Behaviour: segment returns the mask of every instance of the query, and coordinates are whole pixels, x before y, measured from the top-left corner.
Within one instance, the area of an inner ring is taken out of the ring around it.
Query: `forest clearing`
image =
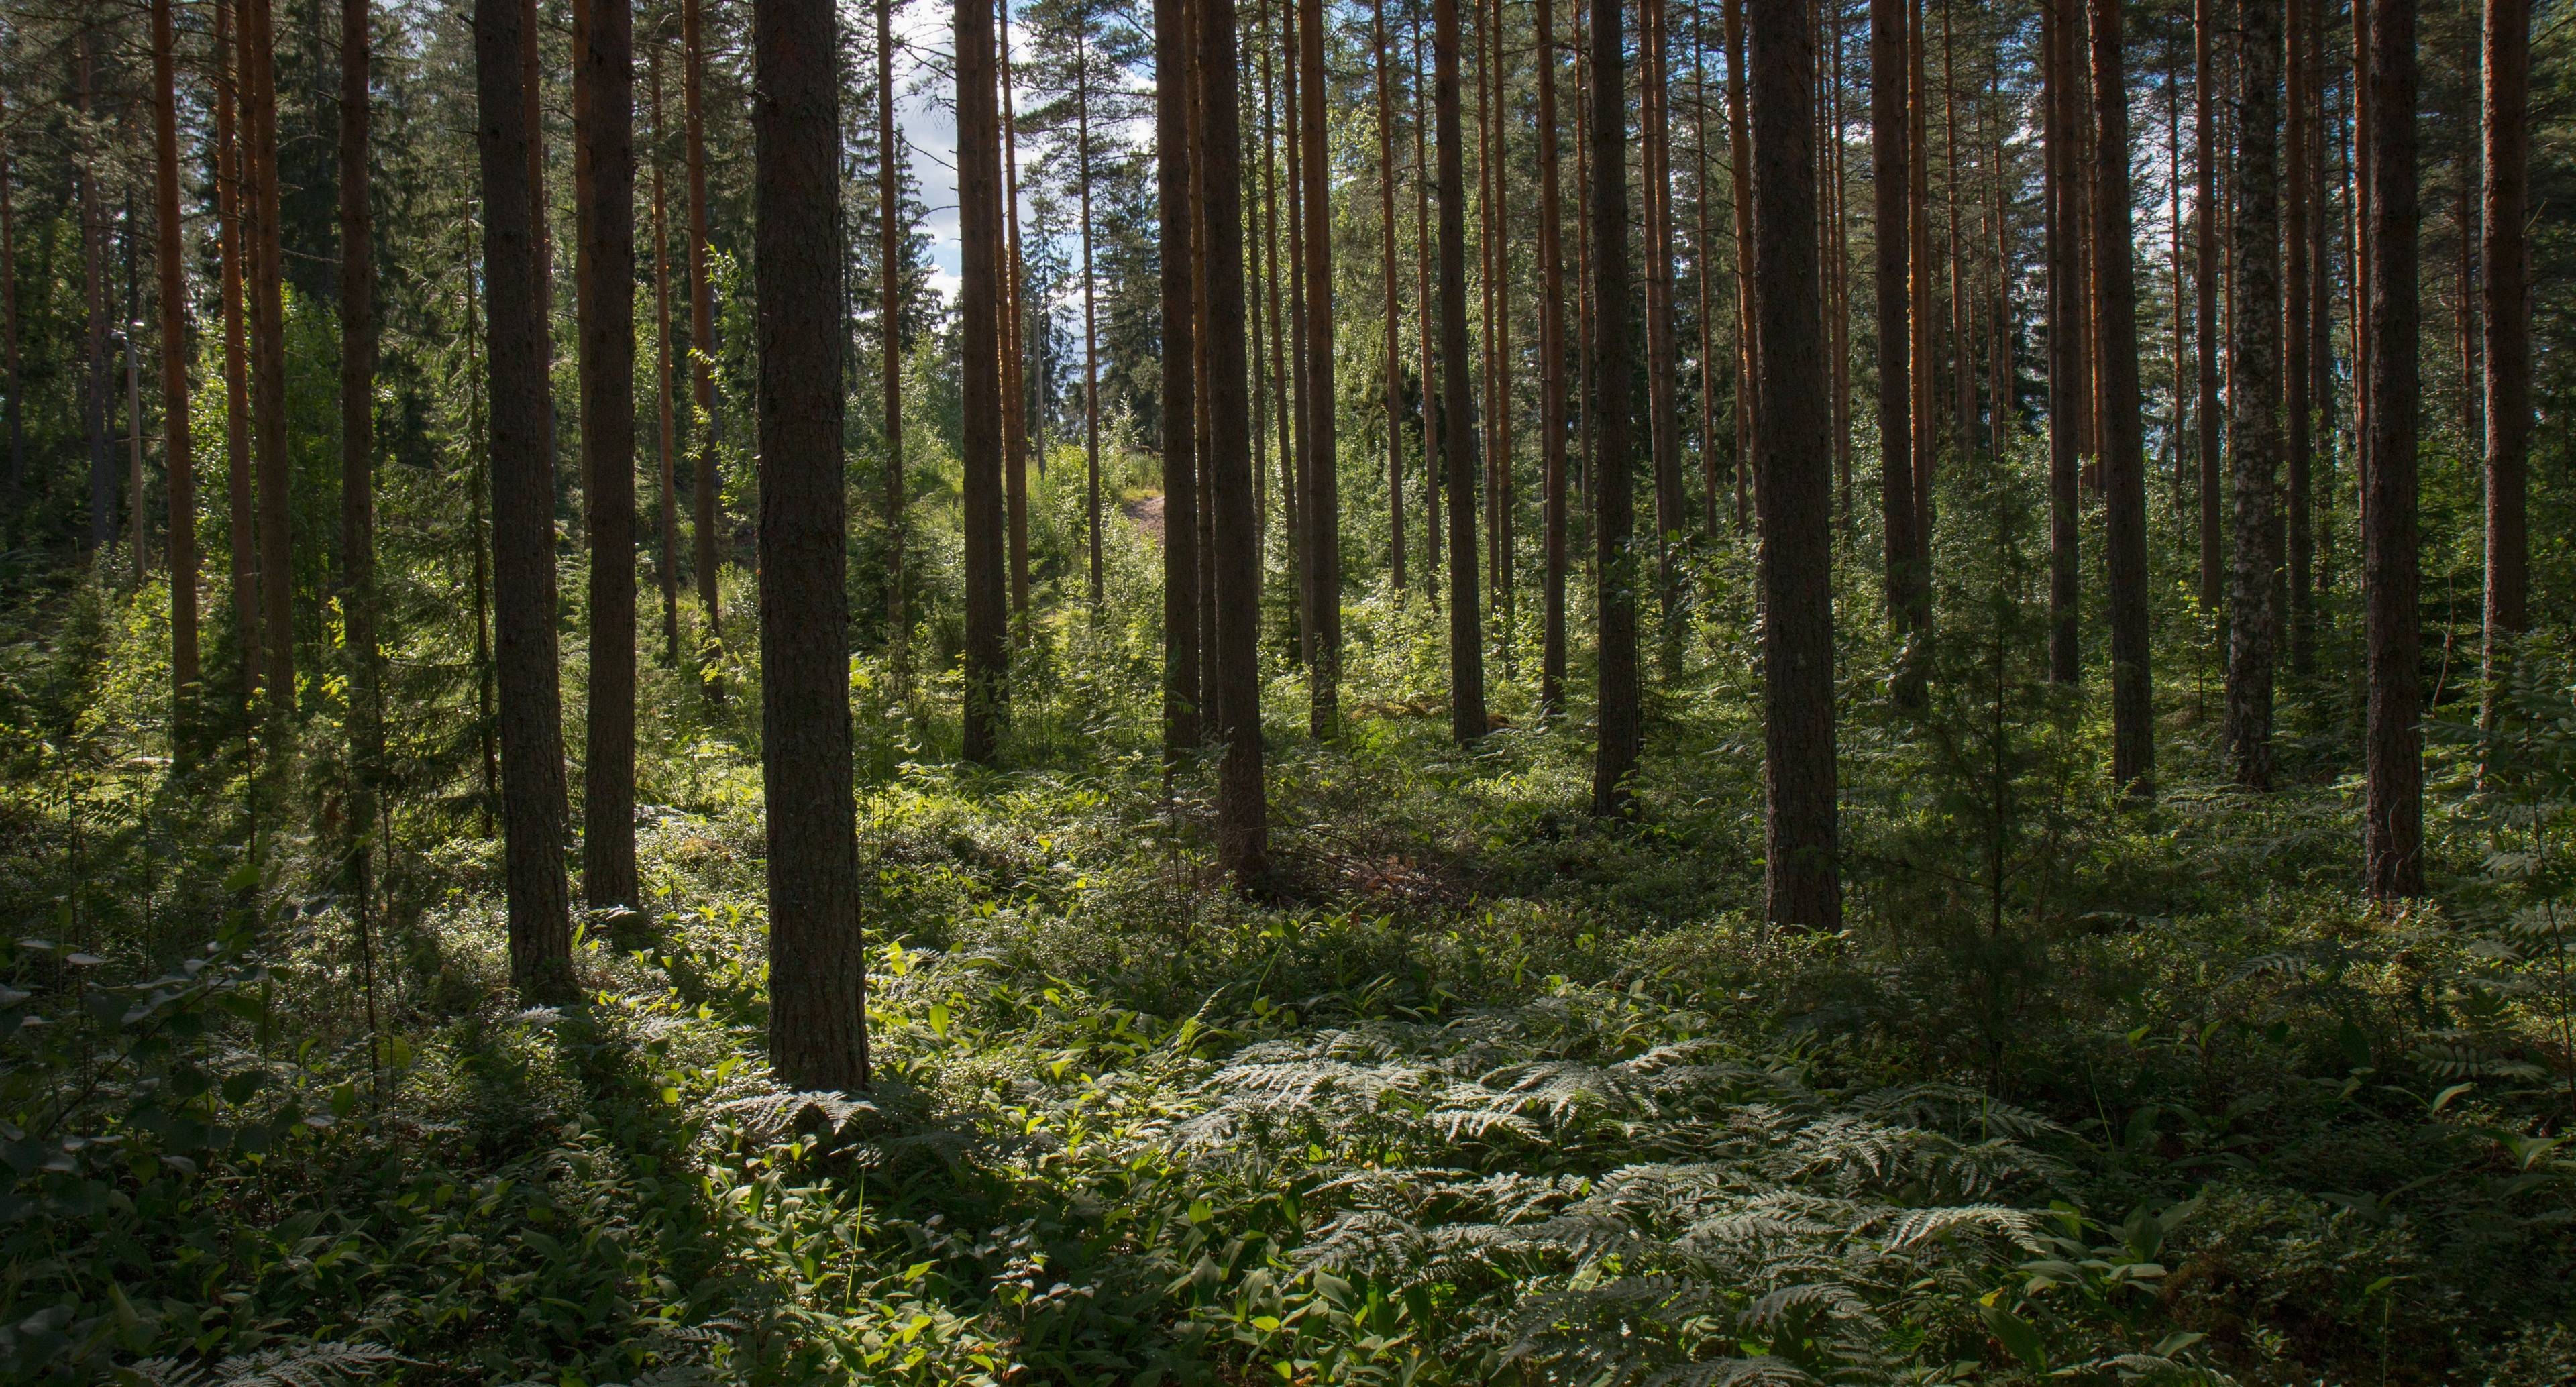
[[[2565,412],[2576,355],[2576,64],[2564,5],[2488,0],[1032,0],[38,0],[0,13],[0,913],[0,1381],[144,1387],[863,1385],[2551,1384],[2576,1382],[2576,491]]]

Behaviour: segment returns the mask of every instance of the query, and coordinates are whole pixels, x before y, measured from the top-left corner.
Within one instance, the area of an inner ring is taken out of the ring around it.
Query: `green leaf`
[[[2028,1323],[1997,1305],[1980,1303],[1979,1309],[1980,1316],[1991,1335],[2008,1351],[2034,1371],[2045,1372],[2047,1365],[2047,1358],[2043,1341],[2038,1331]]]

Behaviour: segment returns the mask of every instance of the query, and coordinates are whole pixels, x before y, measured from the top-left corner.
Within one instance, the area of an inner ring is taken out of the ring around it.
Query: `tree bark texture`
[[[836,16],[831,0],[756,0],[752,8],[756,323],[759,376],[756,423],[761,471],[761,613],[763,784],[767,815],[771,1058],[783,1082],[797,1089],[851,1090],[869,1084],[848,681],[843,431],[844,409],[839,248],[840,140]],[[978,75],[988,117],[992,91],[990,0],[967,0],[959,6],[962,41],[969,10],[983,15],[979,68],[970,42],[961,42],[960,106],[970,110],[967,83]]]

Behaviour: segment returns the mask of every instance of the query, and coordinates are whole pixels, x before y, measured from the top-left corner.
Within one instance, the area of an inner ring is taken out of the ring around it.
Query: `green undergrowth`
[[[2215,786],[2187,708],[2173,711],[2162,802],[2125,808],[2091,770],[2103,730],[2031,686],[2003,604],[1937,654],[1945,702],[1910,729],[1889,717],[1865,647],[1853,670],[1845,752],[1852,922],[1838,935],[1759,926],[1759,741],[1730,652],[1743,617],[1711,598],[1683,655],[1701,697],[1659,700],[1637,824],[1585,818],[1588,729],[1520,724],[1461,752],[1421,679],[1440,627],[1420,602],[1359,604],[1350,726],[1330,747],[1306,740],[1294,674],[1272,684],[1274,874],[1248,897],[1213,872],[1204,770],[1164,788],[1151,744],[1149,628],[1122,619],[1054,621],[1035,638],[1011,771],[945,764],[937,686],[899,699],[883,665],[860,664],[875,1088],[854,1096],[781,1093],[765,1066],[763,830],[744,699],[717,709],[651,670],[642,911],[582,921],[583,1004],[529,1012],[508,1000],[496,841],[427,791],[397,809],[382,910],[362,934],[326,863],[328,698],[297,773],[324,816],[245,855],[239,776],[154,756],[147,609],[80,588],[6,657],[9,749],[0,893],[23,922],[0,989],[0,1374],[26,1382],[811,1383],[2534,1383],[2576,1375],[2576,1200],[2561,864],[2576,719],[2564,667],[2535,656],[2511,737],[2451,734],[2436,754],[2440,899],[2386,915],[2351,894],[2352,787],[2319,775],[2260,799]],[[1726,593],[1741,561],[1716,555],[1702,591]]]

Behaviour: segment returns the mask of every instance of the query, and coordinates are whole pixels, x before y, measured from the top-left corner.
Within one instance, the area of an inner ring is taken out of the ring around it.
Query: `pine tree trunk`
[[[1479,741],[1487,731],[1476,547],[1476,462],[1468,374],[1468,328],[1465,292],[1465,201],[1459,82],[1460,25],[1457,0],[1434,0],[1434,97],[1439,190],[1438,254],[1442,417],[1438,440],[1447,489],[1452,732],[1462,745]],[[1593,0],[1615,10],[1620,0]]]
[[[1695,225],[1692,253],[1697,303],[1699,428],[1698,445],[1703,494],[1700,520],[1703,534],[1711,539],[1718,533],[1721,479],[1715,441],[1715,406],[1713,289],[1716,263],[1710,228],[1711,191],[1708,155],[1708,93],[1704,7],[1692,7],[1692,99]]]
[[[2143,416],[2132,248],[2128,111],[2120,0],[2090,0],[2093,107],[2095,126],[2094,196],[2097,380],[2104,405],[2099,438],[2103,463],[2115,783],[2135,797],[2153,794],[2154,738]]]
[[[906,599],[907,493],[902,401],[902,214],[900,194],[904,144],[897,118],[892,61],[897,40],[892,25],[892,0],[877,0],[876,102],[879,121],[878,136],[880,379],[880,411],[884,444],[883,477],[889,658],[899,687],[908,679],[910,618]]]
[[[241,11],[241,77],[243,161],[247,197],[245,235],[250,272],[249,323],[252,352],[252,427],[257,467],[263,644],[269,705],[281,729],[291,724],[296,707],[289,453],[286,431],[284,315],[281,281],[280,202],[277,168],[277,105],[271,0],[246,0]]]
[[[1079,32],[1076,37],[1076,176],[1080,224],[1079,229],[1084,325],[1084,384],[1088,589],[1091,606],[1096,610],[1105,602],[1099,417],[1097,312],[1093,249],[1092,176],[1089,104],[1091,76],[1087,46]]]
[[[1162,344],[1160,441],[1164,491],[1164,763],[1169,774],[1204,745],[1200,696],[1202,685],[1199,574],[1198,460],[1195,453],[1196,386],[1193,286],[1194,249],[1191,198],[1192,103],[1190,96],[1191,47],[1186,30],[1188,0],[1155,0],[1156,135]]]
[[[1760,379],[1757,446],[1765,461],[1761,484],[1766,826],[1766,920],[1774,925],[1836,930],[1842,921],[1837,865],[1837,788],[1831,558],[1832,465],[1819,299],[1816,176],[1813,149],[1814,52],[1810,15],[1803,0],[1755,5],[1748,34],[1753,121],[1754,271],[1751,282],[1765,367]]]
[[[1390,584],[1399,595],[1405,588],[1404,474],[1402,432],[1401,306],[1397,278],[1392,86],[1383,0],[1372,0],[1372,68],[1375,79],[1379,141],[1380,232],[1384,321],[1386,473],[1388,502]]]
[[[584,0],[587,15],[575,68],[575,136],[586,166],[577,231],[585,255],[576,293],[581,302],[581,416],[589,554],[589,648],[583,843],[584,898],[591,908],[633,907],[639,900],[634,836],[636,616],[634,510],[634,194],[632,9],[628,0]],[[841,338],[833,327],[834,382]]]
[[[242,170],[242,142],[236,127],[237,66],[232,30],[233,0],[217,0],[214,23],[215,75],[215,193],[225,352],[227,508],[230,590],[240,665],[238,694],[245,708],[256,698],[264,667],[260,626],[258,517],[250,438],[249,369],[245,321],[245,188]],[[15,429],[16,392],[13,387],[11,410]]]
[[[1751,223],[1751,154],[1746,94],[1746,46],[1742,0],[1725,0],[1724,23],[1728,60],[1726,84],[1730,146],[1732,220],[1736,251],[1734,260],[1736,336],[1734,397],[1734,504],[1736,529],[1741,534],[1751,523],[1748,497],[1758,462],[1754,441],[1757,432],[1760,361],[1758,333],[1751,288],[1754,235]]]
[[[5,413],[8,438],[4,477],[0,477],[0,507],[5,507],[6,520],[13,525],[21,516],[26,501],[27,473],[23,418],[14,203],[11,193],[10,148],[5,134],[0,134],[0,368],[5,368],[7,395]],[[227,0],[218,0],[216,75],[222,129],[229,129],[229,22]],[[0,126],[8,123],[4,98],[0,98]],[[225,199],[218,173],[218,201]],[[219,151],[227,142],[220,134],[217,141]],[[219,236],[229,236],[222,226],[219,214]]]
[[[1010,47],[1011,19],[1009,0],[1001,0],[997,35],[1002,114],[1003,167],[1005,188],[1004,259],[1004,397],[1005,502],[1011,609],[1015,618],[1025,620],[1029,599],[1028,465],[1030,448],[1027,423],[1025,266],[1022,251],[1016,148],[1016,111]]]
[[[1223,753],[1218,795],[1219,860],[1241,888],[1255,885],[1267,870],[1267,825],[1259,682],[1259,550],[1253,515],[1248,424],[1236,26],[1233,0],[1199,0],[1194,32],[1201,103],[1196,160],[1204,171],[1206,247],[1201,258],[1206,298],[1206,385],[1211,447],[1207,458],[1214,558],[1216,710]]]
[[[1301,93],[1304,193],[1308,367],[1307,416],[1309,492],[1305,515],[1314,648],[1310,674],[1310,732],[1317,737],[1331,736],[1337,728],[1341,646],[1341,591],[1331,238],[1330,181],[1327,157],[1325,110],[1327,96],[1323,49],[1321,0],[1299,0],[1302,16],[1298,34],[1305,74]]]
[[[1429,51],[1423,40],[1422,15],[1426,6],[1418,1],[1412,6],[1411,45],[1414,86],[1414,159],[1417,326],[1421,367],[1419,384],[1424,482],[1424,548],[1421,566],[1425,593],[1437,609],[1442,564],[1441,521],[1441,452],[1442,396],[1434,354],[1438,315],[1433,289],[1432,250],[1437,236],[1430,214],[1430,190],[1436,176],[1428,150],[1428,133],[1434,123]]]
[[[1623,7],[1619,0],[1592,0],[1590,43],[1590,220],[1593,287],[1594,382],[1586,413],[1594,416],[1597,593],[1596,616],[1599,688],[1592,810],[1600,817],[1625,816],[1632,803],[1631,779],[1641,752],[1632,487],[1634,463],[1630,415],[1629,267]]]
[[[1492,282],[1496,327],[1490,342],[1493,376],[1488,401],[1494,442],[1487,455],[1490,558],[1488,581],[1493,594],[1491,615],[1496,656],[1507,678],[1517,670],[1515,519],[1513,339],[1511,237],[1508,187],[1509,157],[1505,106],[1509,53],[1504,41],[1506,18],[1501,0],[1493,0],[1488,28],[1492,49],[1492,84],[1489,108],[1493,113],[1492,217],[1488,227],[1495,271]]]
[[[2287,430],[2284,435],[2286,551],[2286,608],[2275,630],[2276,648],[2286,646],[2293,675],[2306,675],[2312,663],[2313,537],[2311,527],[2313,421],[2309,317],[2317,307],[2311,298],[2310,249],[2311,142],[2314,113],[2308,53],[2313,41],[2307,0],[2286,0],[2284,7],[2284,109],[2281,170],[2281,267],[2284,310],[2280,326],[2280,397]]]
[[[2216,37],[2215,0],[2195,0],[2195,168],[2197,181],[2194,213],[2198,414],[2196,449],[2198,488],[2199,598],[2204,615],[2218,614],[2224,600],[2222,554],[2217,290],[2221,276],[2216,219],[2216,173],[2218,156],[2215,133],[2216,83],[2214,56]]]
[[[2382,0],[2369,15],[2368,148],[2368,449],[2364,521],[2367,676],[2365,833],[2366,886],[2376,900],[2420,896],[2426,888],[2422,858],[2422,762],[2417,485],[2418,333],[2418,220],[2416,15],[2409,0]]]
[[[1286,59],[1281,87],[1285,181],[1284,218],[1286,230],[1291,412],[1296,425],[1292,475],[1285,480],[1296,520],[1290,543],[1291,614],[1294,620],[1300,666],[1311,673],[1314,657],[1314,589],[1309,577],[1313,548],[1311,532],[1313,444],[1310,383],[1310,320],[1306,294],[1307,274],[1304,160],[1300,91],[1303,78],[1297,38],[1298,10],[1292,0],[1281,0],[1280,15]]]
[[[87,553],[93,555],[111,545],[115,537],[115,483],[108,431],[109,402],[108,353],[110,331],[106,284],[104,216],[99,206],[100,191],[85,132],[80,134],[74,176],[82,239],[85,322],[85,360],[83,418],[89,459]],[[86,127],[91,114],[91,93],[94,77],[87,29],[75,36],[76,93],[74,106]]]
[[[1676,346],[1674,321],[1667,0],[1641,0],[1641,77],[1643,84],[1641,159],[1645,170],[1646,332],[1650,459],[1655,490],[1660,621],[1659,664],[1668,683],[1681,675],[1685,615],[1681,608],[1680,547],[1689,530],[1679,459]]]
[[[658,536],[656,574],[663,606],[664,666],[675,670],[679,667],[680,645],[677,605],[677,511],[673,392],[666,194],[662,152],[666,133],[662,79],[662,43],[657,36],[650,42],[648,71],[652,146],[651,175],[655,339]]]
[[[171,0],[152,0],[153,33],[156,245],[163,427],[169,513],[167,542],[171,600],[171,642],[174,755],[185,758],[190,707],[199,675],[196,521],[189,411],[189,358],[176,114],[175,42]],[[11,409],[15,408],[14,266],[5,292],[11,363]],[[0,184],[5,184],[6,166],[0,163]]]
[[[767,811],[771,1058],[782,1082],[794,1088],[849,1091],[869,1084],[850,720],[843,439],[844,396],[840,308],[838,44],[836,13],[829,0],[755,0],[753,7],[756,350],[760,377],[756,423],[761,476],[760,569],[763,788]],[[993,211],[991,0],[968,0],[959,6],[960,161],[968,193],[969,283],[984,277],[982,303],[969,300],[967,341],[994,346],[989,277]],[[984,411],[987,441],[996,426],[990,376],[998,361],[984,352],[984,392],[967,409]],[[998,571],[985,584],[998,597]],[[970,345],[969,380],[978,374]]]
[[[2482,87],[2484,171],[2482,222],[2486,508],[2483,668],[2492,699],[2509,675],[2513,639],[2529,628],[2529,565],[2526,491],[2532,417],[2528,214],[2530,18],[2528,0],[2485,0]]]
[[[1906,70],[1906,0],[1870,0],[1870,51],[1877,353],[1878,429],[1881,453],[1884,595],[1891,631],[1901,638],[1919,630],[1922,615],[1917,602],[1919,559],[1915,529],[1911,388],[1913,375],[1909,347],[1910,302],[1908,217],[1909,107],[1903,75]],[[1923,680],[1908,662],[1895,686],[1900,704],[1920,704]]]
[[[511,982],[523,999],[546,1002],[568,1000],[574,991],[564,841],[567,822],[557,650],[553,463],[542,382],[544,319],[540,303],[530,147],[533,141],[523,89],[523,46],[534,41],[520,0],[476,0],[475,15],[485,288],[489,298],[488,380],[500,741]]]
[[[2078,0],[2042,0],[2045,116],[2044,133],[2049,380],[2050,610],[2050,673],[2053,681],[2070,686],[2081,678],[2079,533],[2080,419],[2087,405],[2081,390],[2081,325],[2084,320],[2077,243],[2080,232],[2073,187],[2081,172],[2075,152],[2073,54],[2081,28]]]
[[[701,621],[701,686],[711,701],[722,702],[723,627],[720,604],[721,518],[717,444],[719,431],[714,378],[715,316],[709,245],[709,215],[703,106],[706,59],[700,0],[682,0],[685,165],[689,198],[689,267],[691,283],[693,386],[696,425],[693,436],[693,564]],[[893,399],[896,367],[888,366],[889,400]],[[889,478],[899,476],[900,442],[892,448],[897,459]],[[892,586],[900,594],[900,573]],[[899,523],[895,553],[900,553]],[[880,54],[880,77],[886,71]]]
[[[1540,179],[1539,242],[1542,285],[1540,386],[1543,492],[1542,658],[1539,697],[1541,716],[1552,717],[1563,711],[1566,656],[1567,485],[1564,278],[1556,73],[1559,60],[1553,29],[1554,0],[1535,0],[1537,67],[1537,133]]]
[[[1004,499],[1002,495],[999,358],[1001,337],[998,273],[1001,212],[993,0],[955,0],[959,205],[962,251],[961,313],[963,414],[962,515],[966,595],[965,674],[962,753],[966,760],[989,764],[995,759],[1007,705],[1007,612]]]
[[[352,898],[363,922],[371,893],[369,848],[375,825],[384,751],[374,547],[374,401],[378,332],[375,317],[375,272],[372,242],[370,133],[371,19],[369,0],[342,0],[339,203],[341,319],[341,517],[339,591],[348,657],[347,729],[350,755],[346,854]],[[164,300],[177,287],[171,274]],[[175,188],[169,199],[175,213]]]

